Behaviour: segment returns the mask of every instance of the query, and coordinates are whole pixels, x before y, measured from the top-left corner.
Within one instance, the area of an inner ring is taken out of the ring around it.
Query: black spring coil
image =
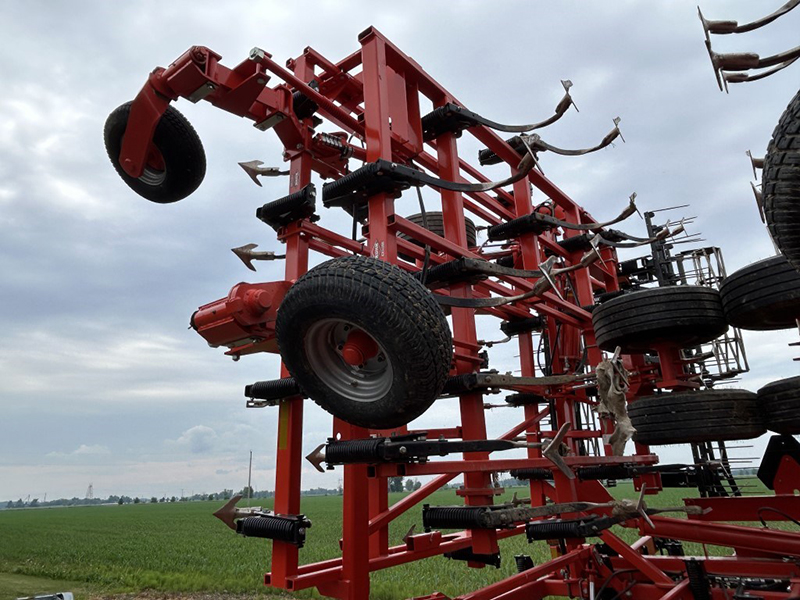
[[[522,469],[516,469],[510,471],[511,476],[520,480],[531,480],[535,481],[550,480],[554,478],[551,470],[544,468],[524,468]]]
[[[500,326],[501,331],[506,335],[510,337],[521,333],[525,333],[535,331],[540,331],[544,326],[544,319],[540,316],[535,316],[511,321],[503,321]]]
[[[539,521],[529,522],[526,526],[526,534],[529,541],[570,538],[578,538],[583,537],[583,523],[576,521],[557,521]]]
[[[481,517],[488,509],[484,507],[431,507],[427,505],[423,507],[423,525],[426,532],[435,529],[462,529],[479,528]]]
[[[528,233],[533,233],[540,234],[553,228],[554,224],[543,221],[537,213],[532,213],[524,216],[519,217],[507,222],[492,226],[488,228],[488,237],[490,241],[506,240],[518,237],[523,234]]]
[[[479,150],[478,159],[481,166],[498,164],[504,161],[493,151],[487,148]],[[527,152],[527,149],[519,136],[514,136],[506,140],[506,143],[510,145],[516,152],[522,155],[523,153]]]
[[[497,265],[510,268],[515,268],[515,259],[514,255],[504,256],[499,258],[495,261]]]
[[[302,393],[295,379],[291,377],[281,379],[261,381],[245,386],[244,395],[249,398],[265,400],[276,400],[294,396],[301,395]]]
[[[463,265],[463,261],[458,259],[446,262],[429,268],[426,278],[426,283],[431,283],[443,281],[451,281],[451,280],[464,277]],[[413,273],[417,279],[421,279],[421,271]]]
[[[521,573],[534,567],[534,563],[531,557],[527,555],[522,554],[518,555],[515,555],[514,559],[516,564],[517,572]]]
[[[326,447],[325,451],[326,463],[333,464],[366,463],[374,462],[380,458],[378,450],[380,445],[384,443],[383,438],[369,438],[367,439],[329,442]]]
[[[699,561],[691,559],[685,562],[686,569],[693,598],[696,600],[710,600],[711,598],[709,582],[703,564]]]
[[[625,465],[608,465],[606,466],[596,466],[580,467],[576,468],[576,473],[579,479],[584,480],[619,479],[623,479],[631,477],[633,473],[631,468]]]
[[[506,402],[510,405],[515,406],[535,405],[542,404],[548,404],[549,400],[537,394],[527,393],[516,393],[510,395],[505,398]]]
[[[302,189],[266,204],[256,210],[256,217],[277,231],[281,227],[293,221],[313,215],[315,211],[316,188],[314,184],[310,183]]]
[[[269,539],[292,543],[300,547],[304,544],[306,532],[306,523],[304,519],[297,519],[267,515],[248,517],[237,521],[237,533],[247,537],[253,537]]]
[[[300,91],[295,91],[293,94],[293,110],[298,119],[302,119],[310,117],[319,109],[318,105],[305,94]],[[310,85],[313,89],[317,89],[313,81]]]
[[[464,393],[473,390],[477,384],[477,375],[473,373],[468,373],[449,377],[446,381],[441,394],[448,395]]]
[[[323,184],[323,189],[322,193],[323,203],[326,203],[349,196],[357,191],[361,188],[375,183],[382,165],[377,163],[368,163],[356,170],[349,173],[334,181]]]

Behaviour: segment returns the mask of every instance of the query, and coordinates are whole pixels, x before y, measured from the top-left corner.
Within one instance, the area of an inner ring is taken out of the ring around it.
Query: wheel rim
[[[340,319],[328,318],[314,323],[309,329],[304,340],[305,351],[311,368],[322,383],[338,394],[353,401],[367,403],[378,401],[392,388],[393,370],[386,351],[377,340],[349,321]],[[353,365],[344,359],[343,350],[348,341],[349,336],[355,332],[366,335],[376,348],[375,353],[366,357],[361,365]]]
[[[151,146],[143,172],[138,180],[148,185],[155,186],[161,185],[166,179],[166,167],[164,159],[159,150],[153,146]]]

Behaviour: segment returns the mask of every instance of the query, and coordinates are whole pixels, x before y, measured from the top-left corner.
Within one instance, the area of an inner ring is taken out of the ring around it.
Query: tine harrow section
[[[717,248],[670,254],[689,221],[656,223],[654,211],[646,213],[646,231],[621,232],[608,226],[634,227],[635,194],[599,220],[543,175],[540,160],[571,160],[620,140],[619,119],[598,145],[582,150],[559,149],[532,132],[569,117],[571,81],[553,114],[526,119],[528,125],[505,125],[471,111],[418,64],[373,27],[361,33],[354,53],[331,61],[310,47],[283,66],[259,47],[232,69],[211,49],[195,45],[167,67],[154,70],[135,99],[112,113],[105,130],[108,154],[125,184],[157,204],[181,200],[201,184],[206,160],[197,134],[170,103],[181,98],[209,103],[278,135],[287,167],[273,167],[278,157],[238,163],[259,187],[267,177],[288,176],[288,189],[257,205],[256,216],[285,248],[278,254],[248,242],[232,250],[254,272],[254,261],[285,260],[284,279],[276,282],[237,285],[224,298],[202,305],[190,322],[202,338],[234,359],[264,351],[281,355],[281,373],[245,387],[248,407],[274,410],[277,423],[274,511],[236,508],[235,498],[216,515],[239,534],[272,540],[268,585],[290,591],[315,588],[324,596],[352,600],[370,598],[370,573],[419,560],[453,559],[448,568],[500,566],[503,539],[524,534],[531,543],[550,545],[553,559],[536,566],[525,554],[515,557],[519,572],[460,597],[468,599],[569,597],[616,598],[762,597],[785,599],[800,595],[800,533],[719,523],[757,514],[767,521],[797,517],[798,454],[794,444],[776,442],[761,468],[774,494],[755,500],[740,494],[721,440],[744,439],[778,427],[784,438],[798,428],[795,382],[783,383],[766,416],[750,391],[710,389],[716,382],[747,370],[716,355],[729,324],[718,288],[725,274],[683,267],[719,253]],[[343,471],[342,554],[321,562],[301,565],[301,547],[314,544],[313,515],[301,515],[304,407],[311,400],[332,414],[331,436],[307,457],[315,468]],[[458,477],[463,504],[422,508],[423,533],[408,532],[399,546],[389,545],[389,523]],[[409,426],[435,403],[455,403],[458,421],[440,428]],[[693,444],[693,463],[661,465],[647,444]],[[696,488],[703,494],[680,506],[646,505],[645,499],[670,486]],[[463,135],[472,135],[482,146],[477,163],[505,166],[500,181],[472,165],[459,150]],[[527,484],[526,497],[500,503],[496,474],[509,471]],[[390,506],[388,479],[399,476],[430,477],[422,486]],[[493,346],[516,344],[520,361],[505,373],[489,366]],[[732,556],[685,558],[681,540],[734,548]],[[517,416],[511,429],[497,438],[487,435],[487,420],[494,407]],[[615,500],[605,487],[632,478],[639,498]],[[419,214],[397,214],[396,200],[407,192],[419,199]],[[493,316],[498,330],[479,340],[476,316]],[[651,255],[620,263],[617,248],[649,248]],[[640,540],[629,544],[609,529],[618,525],[640,531]],[[424,187],[440,201],[429,211],[419,190]],[[330,259],[309,269],[312,252]],[[654,516],[663,512],[687,513],[688,519]],[[492,394],[504,394],[506,403],[486,403]],[[797,305],[783,307],[793,325]],[[723,26],[703,21],[711,34]],[[723,364],[712,376],[706,365]],[[507,141],[496,132],[518,133]]]

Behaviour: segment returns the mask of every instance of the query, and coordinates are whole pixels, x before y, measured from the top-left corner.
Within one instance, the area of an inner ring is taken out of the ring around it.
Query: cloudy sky
[[[264,249],[280,250],[273,231],[253,218],[254,208],[285,193],[286,181],[269,180],[262,189],[253,185],[235,163],[258,158],[270,165],[281,164],[277,138],[207,104],[177,103],[203,139],[209,164],[205,182],[193,196],[169,207],[150,204],[125,187],[110,165],[101,141],[104,118],[118,105],[133,98],[154,65],[165,66],[193,44],[207,45],[234,66],[258,45],[283,62],[310,45],[335,61],[357,49],[357,33],[374,24],[473,110],[503,123],[533,122],[549,115],[562,94],[559,79],[571,79],[578,108],[545,132],[547,141],[568,148],[596,144],[619,115],[626,142],[585,158],[543,157],[545,173],[598,218],[614,216],[634,190],[644,210],[691,202],[683,216],[698,217],[691,229],[724,250],[729,273],[773,252],[748,186],[752,177],[745,150],[762,155],[776,121],[800,83],[800,65],[757,84],[735,86],[728,96],[717,91],[693,1],[549,2],[275,2],[4,2],[0,8],[3,92],[0,105],[0,498],[82,496],[91,482],[95,494],[168,495],[242,487],[246,482],[248,450],[254,450],[254,487],[272,489],[276,410],[245,410],[242,385],[279,375],[275,356],[255,356],[233,363],[187,328],[189,316],[201,304],[223,296],[236,282],[281,280],[282,264],[260,266],[255,276],[228,249],[255,241]],[[748,390],[796,373],[788,343],[797,339],[795,331],[746,336],[752,371],[740,380]],[[765,30],[715,42],[717,51],[753,51],[766,55],[797,45],[800,11]],[[706,16],[749,21],[773,10],[780,2],[702,0]],[[309,403],[305,444],[311,449],[330,433],[330,417]],[[452,425],[456,422],[455,402],[444,400],[435,414],[420,418],[419,426]],[[303,487],[335,486],[340,473],[321,475],[306,468]],[[490,417],[490,432],[496,435],[512,425],[513,411],[496,410]],[[349,225],[339,212],[322,210],[323,224],[345,233]],[[493,367],[511,369],[511,348],[493,353]],[[400,214],[416,212],[410,195],[397,203]],[[463,153],[473,158],[478,147],[465,135]],[[497,323],[481,323],[484,336],[495,337]],[[627,230],[643,234],[642,223],[633,222]],[[437,197],[427,194],[430,210]]]

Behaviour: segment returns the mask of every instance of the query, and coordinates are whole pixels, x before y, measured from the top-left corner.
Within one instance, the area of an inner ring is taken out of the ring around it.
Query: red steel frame
[[[456,134],[446,133],[424,146],[420,121],[422,97],[434,108],[458,100],[373,27],[359,35],[360,49],[335,64],[309,47],[284,68],[261,50],[231,70],[219,64],[220,56],[204,47],[193,47],[166,69],[155,69],[133,105],[120,162],[131,176],[141,175],[154,128],[169,102],[179,97],[202,98],[229,112],[251,119],[259,127],[273,126],[285,146],[284,158],[290,163],[290,193],[310,184],[313,171],[327,178],[344,175],[346,161],[315,137],[310,119],[299,120],[292,111],[292,92],[300,90],[319,106],[317,114],[363,142],[364,147],[349,145],[354,158],[371,162],[380,159],[417,165],[446,180],[483,182],[489,179],[459,156]],[[465,485],[457,491],[467,505],[490,505],[501,491],[491,485],[491,473],[525,467],[552,467],[538,449],[529,449],[527,458],[492,459],[484,452],[420,464],[345,465],[342,557],[300,567],[295,545],[273,541],[271,572],[265,576],[266,584],[291,591],[315,587],[325,596],[352,600],[369,598],[370,572],[464,548],[483,554],[498,552],[498,540],[523,533],[524,527],[499,531],[476,530],[444,535],[439,532],[410,535],[401,546],[389,547],[388,526],[392,520],[462,473]],[[751,519],[765,502],[797,518],[800,506],[791,484],[782,485],[775,496],[760,498],[717,498],[686,500],[714,510],[696,520],[653,518],[655,529],[635,518],[625,525],[640,528],[642,538],[631,546],[609,531],[599,536],[620,555],[607,564],[590,545],[571,543],[563,554],[546,563],[469,594],[461,598],[541,598],[551,595],[588,598],[590,586],[610,578],[609,589],[622,590],[635,584],[634,598],[691,599],[683,559],[642,554],[658,536],[735,547],[735,557],[701,557],[708,575],[736,577],[748,576],[791,580],[791,596],[800,595],[800,567],[783,557],[800,555],[800,534],[721,524],[715,521]],[[333,257],[357,253],[389,261],[411,271],[420,267],[396,260],[398,251],[422,259],[422,249],[396,236],[402,232],[430,246],[432,265],[463,256],[490,258],[511,252],[480,253],[468,248],[463,216],[469,212],[493,226],[533,211],[531,185],[555,204],[558,217],[576,223],[594,222],[589,214],[536,169],[513,186],[513,194],[441,192],[445,236],[440,237],[395,214],[393,197],[381,193],[370,198],[366,246],[304,219],[280,229],[279,239],[286,244],[286,281],[294,281],[308,270],[309,250]],[[593,368],[603,357],[595,342],[589,313],[581,307],[593,304],[594,290],[619,290],[614,249],[601,248],[602,261],[571,273],[571,286],[560,285],[564,300],[552,292],[511,305],[481,310],[453,307],[454,374],[473,373],[481,364],[475,321],[476,311],[506,319],[530,316],[534,312],[546,317],[553,361],[554,374],[571,372],[586,347],[587,364]],[[281,403],[278,412],[277,463],[274,510],[278,515],[300,513],[303,418],[303,398],[297,397]],[[573,430],[566,441],[573,454],[564,460],[571,465],[658,462],[645,446],[637,445],[635,456],[614,457],[605,441],[614,424],[604,419],[598,429]],[[660,347],[661,368],[645,364],[641,356],[624,356],[625,364],[633,374],[631,396],[646,395],[656,388],[693,387],[675,348]],[[531,505],[582,500],[602,502],[612,498],[599,482],[571,480],[555,469],[553,483],[534,481],[530,483]],[[551,252],[574,265],[582,256],[563,250],[552,233],[522,235],[512,247],[518,268],[533,269]],[[473,391],[459,396],[460,424],[431,434],[471,440],[487,439],[483,394]],[[511,296],[533,288],[527,279],[503,276],[499,280],[456,284],[441,292],[458,297]],[[569,385],[548,388],[518,387],[554,398],[559,423],[574,422],[576,404],[593,402],[582,389]],[[546,411],[525,405],[521,422],[501,437],[512,438],[524,433],[529,441],[538,442],[554,434],[539,427]],[[492,130],[478,125],[467,131],[514,169],[521,157]],[[388,504],[388,478],[399,475],[436,475],[430,482],[393,505]],[[521,376],[536,375],[534,341],[530,333],[518,335]],[[333,431],[347,441],[377,433],[334,419]],[[604,456],[578,456],[578,440],[603,437]],[[661,489],[657,474],[636,479],[637,489],[645,482],[651,494]],[[781,466],[782,481],[792,481],[800,468],[791,461]],[[786,593],[758,592],[765,598],[787,598]],[[712,598],[728,598],[723,589],[713,588]],[[266,85],[273,75],[284,82],[271,88]],[[315,79],[318,90],[306,84]]]

